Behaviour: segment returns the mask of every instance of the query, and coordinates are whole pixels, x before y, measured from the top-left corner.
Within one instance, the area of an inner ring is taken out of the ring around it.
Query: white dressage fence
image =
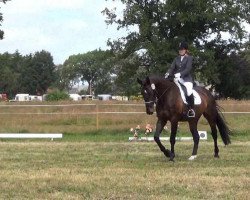
[[[154,141],[154,138],[152,137],[129,137],[129,141]],[[200,140],[207,140],[207,131],[198,131],[200,138]],[[193,137],[176,137],[176,140],[181,141],[189,141],[193,140]],[[170,137],[160,137],[160,140],[163,141],[169,141],[170,139]]]
[[[48,133],[42,134],[44,133],[0,133],[0,138],[9,139],[51,139],[51,140],[56,139],[60,139],[64,136],[63,135],[62,133]]]

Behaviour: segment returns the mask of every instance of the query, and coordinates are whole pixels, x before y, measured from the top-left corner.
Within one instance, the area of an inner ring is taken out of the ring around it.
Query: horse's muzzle
[[[146,112],[148,115],[152,115],[154,112],[154,108],[148,108],[147,107]]]
[[[153,115],[153,112],[147,112],[148,115]]]

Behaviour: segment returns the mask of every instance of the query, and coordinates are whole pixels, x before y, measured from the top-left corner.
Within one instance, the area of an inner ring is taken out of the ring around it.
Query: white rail
[[[45,134],[41,133],[1,133],[0,136],[0,138],[11,139],[41,139],[41,138],[45,139],[47,138],[52,140],[55,139],[60,139],[64,136],[63,135],[62,133],[49,133]]]
[[[5,113],[0,113],[0,115],[88,115],[105,114],[146,114],[146,112],[104,112],[100,111],[102,112],[89,112],[79,113],[75,112],[69,113],[39,113],[19,113],[21,112],[15,113],[11,113],[3,112]],[[250,112],[221,112],[224,114],[250,114]]]

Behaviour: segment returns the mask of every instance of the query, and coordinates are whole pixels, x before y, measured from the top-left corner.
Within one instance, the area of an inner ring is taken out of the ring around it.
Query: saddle
[[[184,103],[185,104],[187,105],[188,104],[186,98],[187,100],[187,91],[185,86],[179,82],[177,84],[175,81],[175,83],[178,87],[180,91],[181,96]],[[194,105],[199,105],[201,104],[201,100],[200,95],[194,90],[196,89],[193,89],[194,101]]]

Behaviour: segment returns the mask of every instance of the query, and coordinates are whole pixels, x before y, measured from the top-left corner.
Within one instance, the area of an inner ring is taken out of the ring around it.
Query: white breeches
[[[191,82],[185,82],[181,77],[179,81],[179,82],[185,86],[187,90],[187,95],[189,96],[193,94],[193,83]]]

